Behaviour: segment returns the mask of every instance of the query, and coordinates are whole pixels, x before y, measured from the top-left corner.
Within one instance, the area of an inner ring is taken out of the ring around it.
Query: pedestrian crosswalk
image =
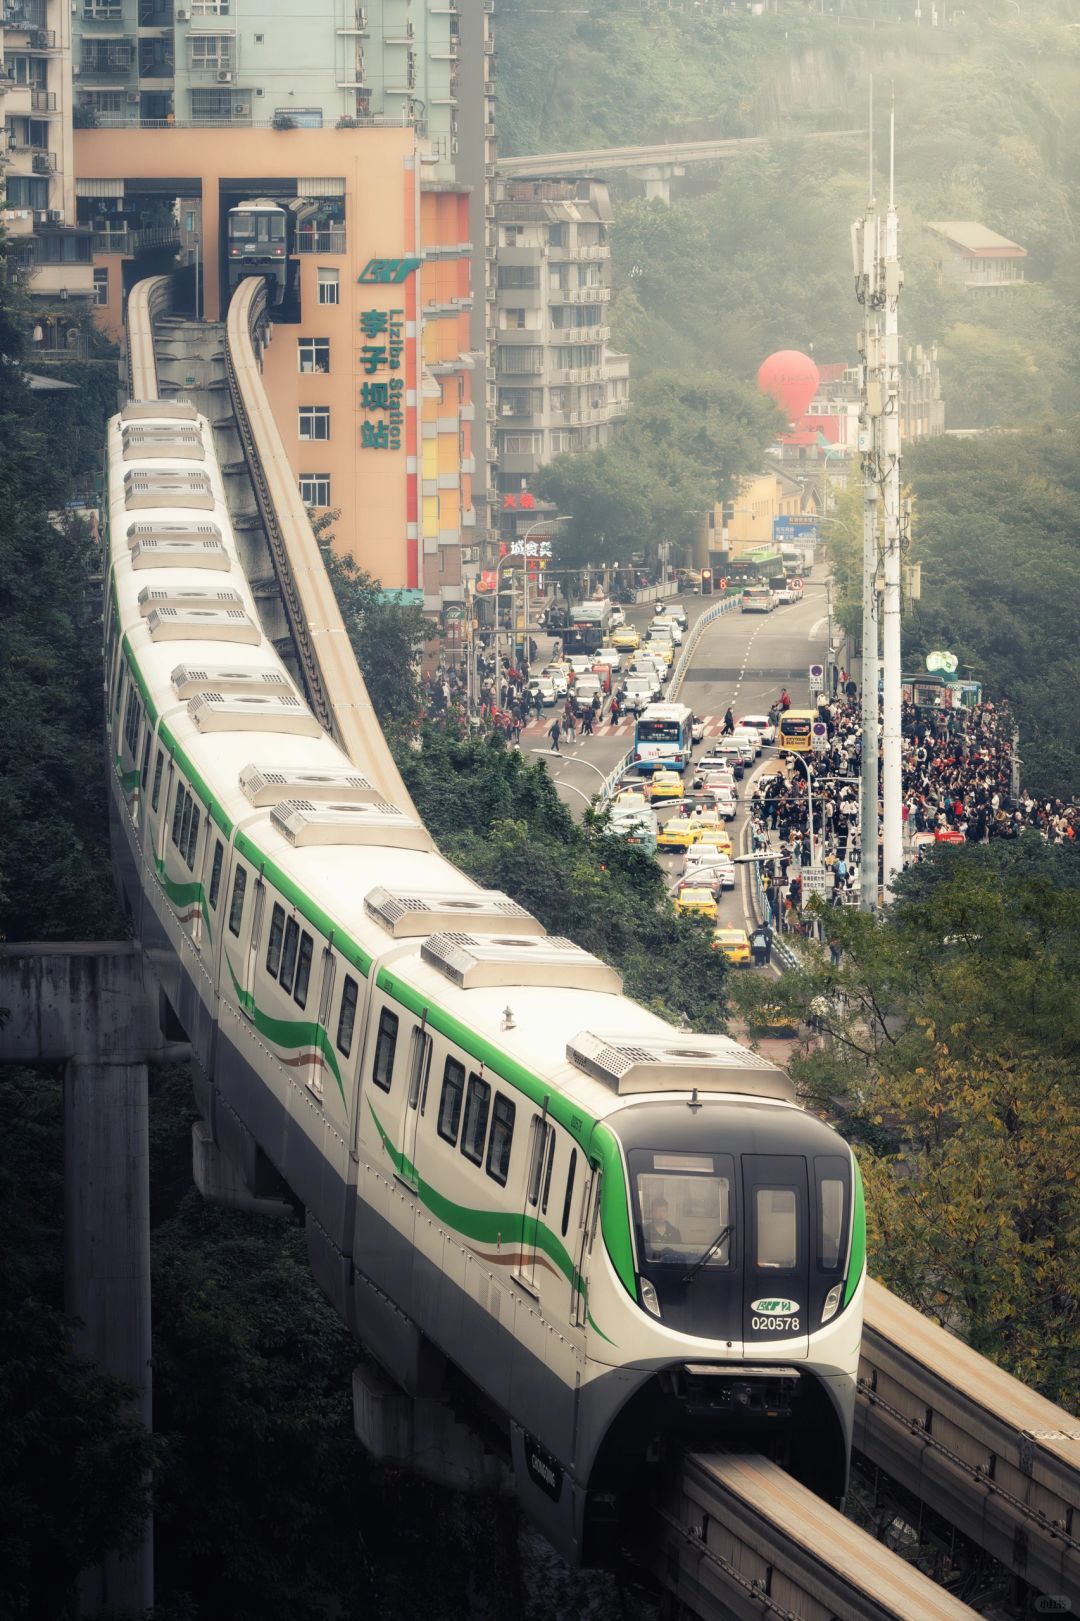
[[[546,735],[557,717],[563,725],[562,708],[545,710],[540,719],[531,718],[522,731],[522,737],[537,737]],[[594,725],[594,735],[633,738],[636,717],[630,716],[621,719],[613,729],[607,717]],[[704,737],[708,739],[723,735],[723,716],[706,716],[704,720]],[[580,721],[577,723],[577,736],[581,735]]]

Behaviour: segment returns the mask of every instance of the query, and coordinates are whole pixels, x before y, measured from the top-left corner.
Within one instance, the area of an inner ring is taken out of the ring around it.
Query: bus
[[[773,611],[775,604],[774,595],[768,584],[746,585],[742,595],[741,612],[746,613],[760,612],[767,613]]]
[[[693,743],[693,712],[687,706],[676,703],[651,703],[638,717],[635,728],[634,764],[638,772],[650,774],[658,769],[672,769],[682,773],[690,763]]]
[[[608,598],[590,600],[574,604],[570,608],[564,642],[564,652],[594,653],[608,641],[612,627],[611,620],[613,605]]]
[[[811,750],[812,724],[819,719],[818,711],[814,710],[798,710],[792,708],[780,714],[777,732],[777,744],[780,752],[805,753]]]

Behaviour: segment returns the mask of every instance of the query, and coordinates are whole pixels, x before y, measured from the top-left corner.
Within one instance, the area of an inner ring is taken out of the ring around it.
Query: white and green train
[[[605,1560],[621,1508],[674,1445],[732,1445],[772,1454],[832,1501],[846,1490],[862,1313],[864,1222],[858,1165],[841,1137],[796,1105],[786,1073],[726,1037],[683,1034],[623,996],[616,971],[543,926],[504,894],[481,889],[439,855],[422,824],[386,800],[321,728],[264,633],[239,560],[208,422],[183,405],[130,405],[107,429],[108,588],[105,653],[117,873],[139,938],[211,1084],[208,1107],[215,1142],[240,1165],[252,1189],[271,1166],[304,1208],[314,1272],[349,1326],[406,1391],[429,1388],[434,1373],[504,1451],[527,1511],[562,1552],[579,1563]]]

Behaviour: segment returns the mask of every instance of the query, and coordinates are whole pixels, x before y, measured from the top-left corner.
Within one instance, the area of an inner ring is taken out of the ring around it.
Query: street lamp
[[[608,775],[589,761],[578,755],[564,756],[561,751],[538,749],[529,749],[531,753],[564,760],[578,765],[585,766],[599,776],[602,782],[606,784]]]
[[[801,755],[792,753],[790,758],[803,767],[806,773],[807,785],[807,812],[810,847],[810,867],[814,868],[816,864],[815,856],[816,852],[814,832],[814,820],[812,790],[812,776],[808,762]]]
[[[547,526],[553,527],[558,524],[573,521],[573,515],[561,515],[553,518],[541,518],[527,528],[523,537],[524,552],[523,565],[523,611],[524,625],[523,638],[527,652],[529,635],[528,544],[530,536],[537,530]]]

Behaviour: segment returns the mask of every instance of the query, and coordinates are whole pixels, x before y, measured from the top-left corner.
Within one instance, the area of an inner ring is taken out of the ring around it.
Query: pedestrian
[[[764,928],[759,925],[754,931],[751,937],[751,947],[755,967],[763,967],[766,962],[766,952],[767,946]]]
[[[585,711],[582,720],[582,737],[593,736],[593,712],[591,708]]]
[[[726,710],[723,722],[722,735],[729,735],[733,734],[735,726],[733,712],[730,704]]]
[[[765,964],[770,966],[773,940],[773,933],[772,928],[767,920],[762,925],[765,938]]]
[[[548,732],[552,747],[552,752],[560,753],[559,743],[561,734],[561,726],[557,717]]]
[[[617,692],[611,701],[610,712],[610,720],[613,731],[617,727],[621,718],[621,709],[619,696]]]

